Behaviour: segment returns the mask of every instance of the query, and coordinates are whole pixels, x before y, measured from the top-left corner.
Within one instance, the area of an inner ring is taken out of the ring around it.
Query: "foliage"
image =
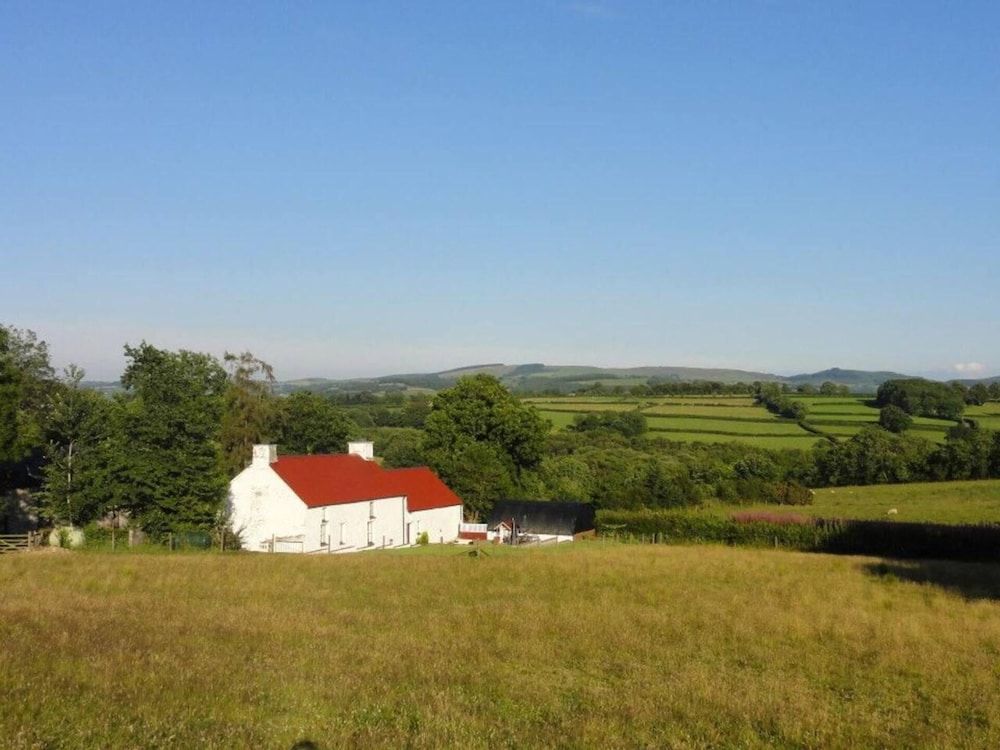
[[[879,387],[876,398],[876,405],[880,407],[895,405],[911,415],[949,419],[959,419],[965,407],[964,389],[960,384],[950,385],[919,378],[888,380]]]
[[[481,374],[460,379],[454,387],[436,394],[425,427],[424,455],[441,477],[465,502],[467,513],[473,517],[483,515],[495,500],[509,496],[520,484],[524,473],[539,466],[543,456],[547,427],[534,408],[513,397],[495,377]]]
[[[143,528],[154,533],[190,527],[206,528],[214,525],[226,494],[227,480],[223,469],[219,435],[227,380],[225,371],[217,361],[208,355],[185,351],[174,352],[158,349],[144,342],[138,347],[125,346],[127,365],[122,381],[126,391],[123,406],[120,452],[108,478],[109,495],[115,504],[130,511]]]
[[[592,431],[602,429],[617,432],[628,438],[636,437],[645,433],[648,428],[646,417],[638,410],[618,412],[616,411],[590,412],[575,415],[571,429],[578,432]]]
[[[449,450],[439,448],[427,450],[426,454],[430,464],[441,478],[464,502],[466,517],[471,518],[482,518],[497,500],[516,494],[517,487],[509,457],[502,454],[497,447],[487,443],[461,440]]]
[[[31,331],[0,325],[0,492],[16,487],[35,486],[38,476],[33,472],[44,443],[44,433],[53,383],[53,371],[49,359],[48,346]]]
[[[517,470],[537,467],[542,458],[547,427],[533,407],[518,400],[494,377],[482,374],[460,379],[454,387],[438,393],[433,400],[431,412],[426,420],[427,446],[433,450],[450,450],[455,446],[468,441],[491,446]]]
[[[47,441],[42,490],[39,496],[40,510],[45,519],[57,524],[86,524],[104,514],[109,508],[110,486],[114,484],[114,478],[108,470],[121,458],[117,454],[122,444],[118,436],[122,426],[122,401],[108,399],[81,386],[84,371],[70,366],[54,392],[46,433]]]
[[[228,375],[220,431],[224,468],[227,476],[234,476],[247,466],[251,458],[253,445],[269,442],[275,426],[277,408],[273,394],[275,379],[272,367],[249,352],[238,354],[226,352],[223,359]]]
[[[778,385],[773,383],[760,384],[755,394],[755,399],[773,413],[785,418],[800,421],[805,419],[809,410],[804,402],[793,399],[786,395]]]
[[[349,438],[356,429],[343,411],[322,395],[307,391],[298,391],[280,400],[277,417],[277,428],[279,449],[286,453],[311,455],[344,452]]]
[[[897,434],[904,432],[912,427],[913,421],[912,417],[900,407],[893,404],[889,404],[880,408],[879,417],[879,425],[884,429]]]

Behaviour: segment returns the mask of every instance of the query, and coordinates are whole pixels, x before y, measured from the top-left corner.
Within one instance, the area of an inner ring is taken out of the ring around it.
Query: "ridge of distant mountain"
[[[335,379],[319,377],[293,379],[279,382],[276,387],[279,393],[307,390],[328,393],[351,393],[414,390],[435,391],[450,387],[461,377],[483,373],[495,376],[511,390],[522,392],[552,392],[569,393],[599,383],[609,387],[619,386],[626,387],[653,382],[680,382],[705,381],[726,383],[776,382],[796,386],[808,384],[818,387],[826,381],[846,386],[855,392],[872,393],[886,380],[916,376],[890,371],[874,371],[832,368],[816,372],[782,376],[771,373],[727,368],[708,368],[677,366],[603,367],[583,365],[547,365],[540,363],[513,364],[487,363],[461,367],[430,373],[407,373],[363,378]],[[120,382],[84,381],[83,386],[107,393],[121,390]],[[1000,375],[976,379],[954,379],[965,386],[1000,382]]]
[[[650,382],[675,382],[708,381],[725,383],[778,382],[795,386],[806,384],[818,386],[827,381],[840,385],[845,385],[857,392],[873,392],[885,380],[912,376],[890,371],[872,371],[832,368],[816,372],[784,376],[764,372],[727,368],[710,368],[677,366],[603,367],[583,365],[547,365],[540,363],[516,364],[488,363],[455,368],[431,373],[410,373],[340,380],[314,378],[282,382],[281,391],[309,388],[314,390],[342,392],[377,391],[414,389],[437,390],[451,386],[461,377],[483,373],[493,375],[511,390],[536,392],[551,391],[570,392],[598,383],[611,387],[618,386],[629,387]]]

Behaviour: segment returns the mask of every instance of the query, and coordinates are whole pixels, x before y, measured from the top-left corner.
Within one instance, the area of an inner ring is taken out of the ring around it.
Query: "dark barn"
[[[488,527],[492,530],[503,523],[514,527],[517,534],[538,535],[552,535],[577,539],[594,535],[595,523],[595,511],[593,505],[577,502],[552,501],[501,500],[496,503],[489,518]]]

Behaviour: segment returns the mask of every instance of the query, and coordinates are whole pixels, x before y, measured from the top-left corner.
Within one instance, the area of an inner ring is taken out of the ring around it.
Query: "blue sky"
[[[125,341],[213,351],[249,349],[275,364],[279,377],[346,376],[432,370],[489,361],[565,364],[729,366],[783,372],[839,366],[951,375],[1000,373],[1000,4],[993,2],[573,2],[79,3],[36,2],[0,4],[0,321],[34,329],[50,342],[58,363],[78,362],[95,378],[117,378]]]

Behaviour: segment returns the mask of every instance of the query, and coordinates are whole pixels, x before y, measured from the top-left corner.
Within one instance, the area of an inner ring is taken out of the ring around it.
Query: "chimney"
[[[277,445],[273,444],[262,444],[253,446],[251,467],[265,467],[277,461]]]
[[[348,454],[359,456],[365,460],[370,461],[374,460],[374,446],[372,442],[368,441],[361,441],[357,442],[348,442]]]

